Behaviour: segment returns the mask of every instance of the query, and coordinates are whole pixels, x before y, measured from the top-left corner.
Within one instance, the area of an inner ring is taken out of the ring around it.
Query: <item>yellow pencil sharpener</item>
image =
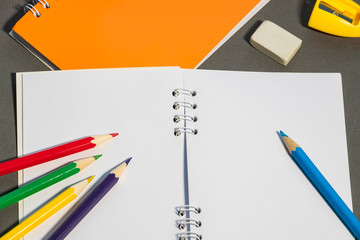
[[[345,37],[360,37],[360,27],[359,23],[360,13],[360,6],[353,1],[349,0],[317,0],[315,5],[313,9],[307,26],[329,34]]]

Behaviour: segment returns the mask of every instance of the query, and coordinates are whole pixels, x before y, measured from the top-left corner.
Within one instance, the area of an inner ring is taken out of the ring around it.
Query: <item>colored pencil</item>
[[[280,130],[280,132],[283,140],[290,154],[293,158],[296,163],[320,194],[334,212],[350,232],[355,238],[360,239],[360,222],[353,213],[348,207],[325,178],[299,145]]]
[[[118,135],[116,132],[112,134],[100,135],[95,136],[87,137],[67,143],[54,147],[38,152],[20,157],[15,159],[0,163],[0,176],[16,171],[24,169],[33,166],[56,159],[86,150],[93,148]]]
[[[29,183],[24,185],[17,189],[11,192],[0,197],[0,210],[17,202],[40,191],[67,178],[79,172],[96,160],[102,156],[98,155],[96,156],[90,157],[74,161],[35,180]]]
[[[92,176],[78,183],[71,186],[57,196],[29,217],[15,227],[0,238],[0,240],[13,240],[20,239],[39,225],[75,199],[86,186],[90,183],[94,176]]]
[[[130,158],[110,172],[108,176],[97,186],[81,204],[79,207],[74,210],[71,214],[64,222],[51,236],[48,240],[53,240],[58,239],[56,240],[64,239],[77,225],[94,207],[107,193],[114,185],[118,182],[119,178],[132,158]]]

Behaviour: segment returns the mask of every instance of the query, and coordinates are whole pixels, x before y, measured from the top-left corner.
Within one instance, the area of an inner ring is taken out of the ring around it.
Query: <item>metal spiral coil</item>
[[[201,221],[191,218],[190,217],[190,213],[200,214],[202,210],[198,207],[190,205],[185,205],[181,206],[175,207],[176,213],[179,216],[186,216],[186,217],[182,219],[176,220],[176,227],[180,230],[185,230],[184,232],[180,232],[176,234],[177,240],[202,240],[202,235],[199,234],[191,231],[191,226],[195,226],[197,228],[201,227],[202,225]]]
[[[194,219],[189,218],[186,218],[178,220],[176,222],[177,227],[181,230],[185,229],[187,225],[188,226],[192,225],[198,228],[201,227],[202,224],[201,221]]]
[[[31,11],[35,17],[40,17],[41,15],[39,11],[34,7],[35,6],[31,4],[27,4],[24,8],[25,13],[28,13],[26,12]]]
[[[188,232],[180,233],[179,233],[176,235],[178,240],[187,240],[189,239],[202,240],[202,235],[201,235],[197,233],[186,231]]]
[[[183,133],[187,133],[191,134],[196,135],[198,134],[198,130],[196,129],[189,128],[185,127],[179,127],[174,129],[174,134],[175,136],[179,136]]]
[[[185,212],[192,212],[196,214],[202,213],[201,212],[201,208],[195,206],[189,205],[183,205],[185,206],[180,206],[175,208],[176,210],[176,214],[179,216],[183,216],[187,213]]]
[[[198,130],[194,128],[189,127],[187,123],[188,122],[193,123],[198,121],[198,118],[195,116],[191,116],[190,114],[186,114],[186,108],[192,109],[193,110],[197,108],[197,104],[186,101],[175,101],[173,105],[173,109],[176,110],[183,108],[184,114],[175,114],[173,120],[176,123],[184,122],[183,127],[176,127],[174,130],[174,134],[175,136],[179,136],[184,133],[185,134],[187,133],[195,135],[198,134]],[[184,95],[188,95],[193,97],[197,95],[196,91],[180,88],[176,88],[172,93],[173,97],[177,97],[181,94]]]
[[[197,93],[195,92],[197,91],[191,90],[180,88],[176,88],[178,89],[174,89],[174,91],[172,93],[173,96],[176,97],[180,95],[180,94],[192,96],[195,97]]]
[[[173,120],[175,123],[179,123],[181,121],[186,121],[197,122],[198,118],[196,116],[184,115],[176,114],[178,115],[175,115]]]
[[[196,109],[197,108],[197,104],[193,103],[186,102],[182,101],[177,101],[179,102],[175,102],[173,105],[173,108],[176,110],[180,109],[180,107],[188,108],[192,109]]]
[[[45,0],[33,0],[33,5],[35,5],[39,2],[44,8],[50,8],[50,4]]]

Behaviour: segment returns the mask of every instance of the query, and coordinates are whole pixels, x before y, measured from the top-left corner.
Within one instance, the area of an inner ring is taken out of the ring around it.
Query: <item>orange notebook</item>
[[[37,18],[30,10],[15,24],[10,34],[52,69],[77,69],[129,67],[166,66],[180,66],[184,68],[193,68],[198,65],[263,6],[268,0],[186,0],[180,1],[158,0],[109,0],[105,1],[83,0],[46,0],[50,4],[49,8],[43,8],[44,0],[33,6],[41,15]]]

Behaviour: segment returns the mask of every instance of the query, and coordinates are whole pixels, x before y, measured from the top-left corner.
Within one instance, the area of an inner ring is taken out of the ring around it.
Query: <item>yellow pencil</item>
[[[96,176],[92,176],[76,184],[75,184],[68,188],[48,203],[33,214],[0,238],[0,240],[13,240],[20,239],[50,217],[76,198],[80,193],[92,180]]]

